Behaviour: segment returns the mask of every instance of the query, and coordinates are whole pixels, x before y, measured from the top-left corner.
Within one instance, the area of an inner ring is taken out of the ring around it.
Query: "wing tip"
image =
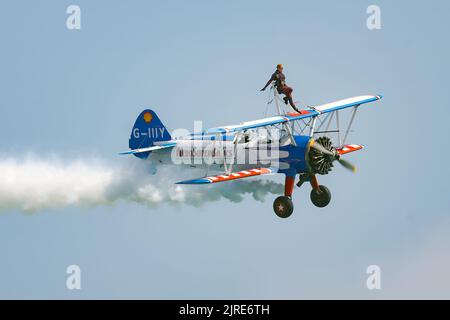
[[[188,184],[186,185],[193,184],[207,184],[211,183],[211,181],[205,178],[201,178],[197,179],[194,179],[181,181],[174,183],[177,184]]]
[[[128,155],[133,154],[133,151],[126,151],[118,153],[118,155]]]

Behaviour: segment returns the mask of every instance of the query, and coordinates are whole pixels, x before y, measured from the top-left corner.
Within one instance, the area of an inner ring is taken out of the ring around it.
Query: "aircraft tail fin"
[[[129,148],[133,150],[138,149],[148,148],[153,146],[155,142],[160,141],[166,141],[171,140],[171,136],[168,130],[162,123],[159,118],[153,110],[147,109],[140,113],[136,120],[130,135],[129,144]],[[140,153],[133,154],[140,158],[147,158],[150,152]]]

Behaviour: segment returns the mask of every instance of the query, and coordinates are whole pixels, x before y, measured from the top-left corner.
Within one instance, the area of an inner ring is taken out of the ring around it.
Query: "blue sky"
[[[266,95],[259,92],[277,63],[283,63],[288,82],[294,89],[294,98],[302,104],[318,104],[362,94],[384,94],[382,101],[360,111],[350,141],[366,145],[365,150],[347,158],[359,166],[355,176],[340,168],[319,180],[331,189],[334,199],[326,209],[317,209],[309,202],[309,188],[294,190],[295,213],[287,220],[280,220],[272,213],[272,194],[262,203],[248,197],[238,204],[224,199],[198,207],[162,204],[155,208],[125,201],[103,206],[71,206],[59,209],[43,209],[29,214],[14,208],[0,212],[0,298],[254,298],[450,298],[449,210],[447,119],[450,114],[446,102],[449,68],[447,35],[450,6],[446,1],[413,4],[407,1],[286,1],[282,4],[271,1],[141,1],[125,2],[101,1],[3,1],[0,16],[0,88],[0,156],[21,160],[30,153],[42,160],[54,156],[65,160],[99,158],[107,165],[115,166],[129,161],[116,155],[127,148],[128,137],[136,115],[147,106],[153,108],[168,128],[191,128],[195,119],[210,127],[263,117],[266,107]],[[78,264],[82,271],[82,289],[76,292],[65,289],[67,265]],[[382,290],[370,291],[365,287],[367,265],[378,264],[382,271]],[[65,26],[67,6],[74,2],[81,7],[82,30],[70,31]],[[381,6],[382,30],[371,31],[366,28],[366,7],[372,3]]]

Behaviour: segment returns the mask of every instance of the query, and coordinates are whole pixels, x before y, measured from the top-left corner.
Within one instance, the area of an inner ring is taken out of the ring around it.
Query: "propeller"
[[[346,160],[342,159],[340,155],[332,145],[331,140],[327,137],[321,137],[314,141],[311,145],[312,151],[310,154],[310,163],[313,170],[320,174],[326,174],[330,171],[333,166],[332,162],[336,160],[345,168],[352,171],[352,172],[356,172],[356,166]]]
[[[337,159],[340,164],[345,168],[352,171],[352,172],[356,172],[357,167],[348,161],[343,159],[341,159],[340,157]]]
[[[322,153],[331,157],[335,157],[336,153],[332,151],[327,149],[321,144],[316,141],[312,141],[314,142],[311,145],[311,147]]]

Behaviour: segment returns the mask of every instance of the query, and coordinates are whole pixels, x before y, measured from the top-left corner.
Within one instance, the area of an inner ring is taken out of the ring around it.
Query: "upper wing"
[[[380,95],[375,95],[377,96],[370,95],[366,95],[364,96],[359,96],[351,98],[349,98],[337,101],[314,107],[313,106],[314,110],[318,111],[321,113],[326,113],[355,106],[372,102],[380,99],[383,97]]]
[[[243,122],[237,125],[230,125],[212,128],[211,128],[199,133],[194,133],[190,135],[224,134],[267,126],[284,123],[317,116],[321,114],[364,104],[378,100],[383,97],[380,95],[365,95],[341,100],[317,106],[312,106],[298,112],[290,112],[283,115],[275,116],[251,121]]]
[[[213,176],[205,177],[177,182],[177,184],[206,184],[227,181],[244,178],[261,175],[268,174],[276,172],[276,170],[268,168],[260,168],[258,169],[254,169],[244,170],[227,175],[225,174]]]
[[[307,118],[319,113],[312,110],[302,110],[302,114],[296,112],[295,115],[289,114],[282,116],[275,116],[256,120],[243,122],[237,125],[230,125],[218,127],[210,128],[202,132],[191,134],[194,135],[223,134],[230,133],[267,126],[284,123],[290,121],[295,117],[295,119]]]

